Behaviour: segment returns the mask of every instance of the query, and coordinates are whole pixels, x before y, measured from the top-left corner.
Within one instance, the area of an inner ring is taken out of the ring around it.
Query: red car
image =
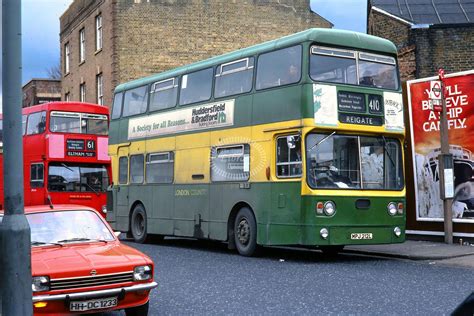
[[[150,258],[137,250],[121,243],[105,220],[92,208],[74,205],[55,205],[53,209],[48,206],[34,206],[24,208],[31,230],[31,244],[33,307],[35,315],[48,314],[61,315],[80,314],[125,309],[126,315],[148,315],[149,292],[158,285],[153,280],[154,264]]]

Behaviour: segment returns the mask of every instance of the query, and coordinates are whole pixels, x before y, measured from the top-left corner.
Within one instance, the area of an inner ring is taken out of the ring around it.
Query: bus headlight
[[[329,233],[328,229],[324,228],[323,227],[320,231],[320,234],[323,239],[327,239],[329,234]]]
[[[395,227],[394,229],[394,233],[396,237],[400,237],[402,232],[400,228],[399,227]]]
[[[50,280],[48,276],[36,276],[32,277],[32,291],[34,292],[49,291],[50,289]]]
[[[396,215],[397,211],[397,207],[395,203],[394,202],[390,202],[388,205],[387,210],[388,208],[388,213],[392,216]]]
[[[334,202],[330,201],[327,201],[324,205],[324,213],[328,216],[333,216],[335,214],[336,208]]]
[[[104,214],[108,213],[107,212],[107,206],[105,205],[103,205],[101,209]]]
[[[144,265],[146,266],[138,266],[134,268],[134,272],[133,277],[135,281],[142,281],[146,280],[151,279],[151,267],[148,265]]]

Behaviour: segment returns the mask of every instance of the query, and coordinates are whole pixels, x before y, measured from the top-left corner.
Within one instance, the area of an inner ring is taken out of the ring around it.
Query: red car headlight
[[[49,291],[50,289],[50,278],[47,276],[36,276],[32,277],[32,291],[35,292]]]
[[[143,266],[138,266],[134,268],[134,272],[133,277],[135,281],[141,281],[148,280],[152,278],[152,270],[151,266],[147,265]]]

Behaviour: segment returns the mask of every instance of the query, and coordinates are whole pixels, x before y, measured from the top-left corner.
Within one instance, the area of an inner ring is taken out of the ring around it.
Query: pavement
[[[423,241],[413,240],[407,240],[403,243],[399,244],[372,245],[345,246],[344,252],[379,256],[386,257],[414,260],[445,260],[458,259],[457,261],[466,261],[469,266],[474,266],[474,244],[465,243],[465,245],[455,244],[447,244],[440,242]],[[458,258],[467,257],[463,259]]]

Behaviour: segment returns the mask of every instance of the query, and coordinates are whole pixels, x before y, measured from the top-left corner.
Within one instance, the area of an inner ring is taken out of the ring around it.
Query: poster
[[[439,113],[431,109],[430,103],[431,89],[431,81],[439,78],[434,77],[408,81],[408,93],[413,150],[414,174],[416,193],[417,221],[443,221],[443,202],[440,197],[438,156],[440,151]],[[474,71],[447,75],[445,80],[446,90],[445,98],[446,100],[449,135],[450,151],[454,159],[454,188],[453,219],[460,222],[474,222],[474,86]]]
[[[133,139],[171,134],[212,128],[216,128],[233,125],[234,111],[234,99],[230,100],[190,107],[172,111],[154,114],[131,119],[129,120],[128,133],[128,140]]]

